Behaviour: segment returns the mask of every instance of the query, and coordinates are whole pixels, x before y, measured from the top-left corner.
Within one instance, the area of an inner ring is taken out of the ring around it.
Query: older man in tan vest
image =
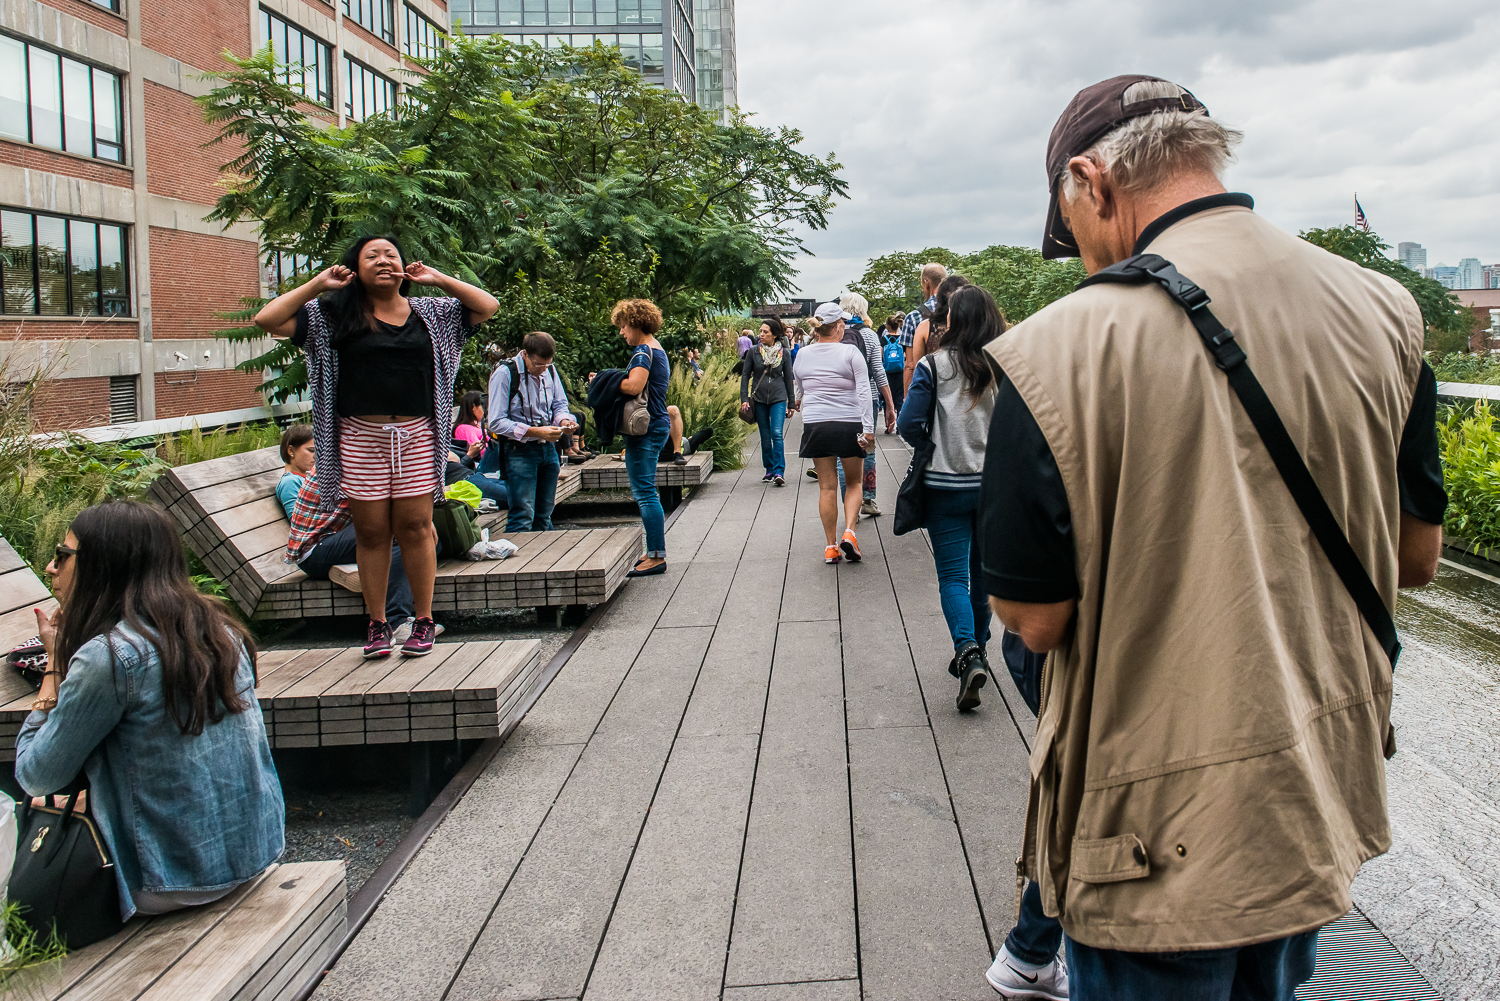
[[[1422,358],[1424,326],[1414,299],[1397,283],[1278,230],[1255,215],[1250,197],[1226,192],[1218,177],[1241,135],[1217,123],[1188,91],[1154,77],[1109,79],[1078,94],[1054,129],[1047,154],[1051,197],[1043,255],[1080,257],[1091,274],[1139,253],[1158,254],[1211,297],[1211,312],[1234,336],[1372,585],[1363,616],[1186,310],[1157,285],[1088,285],[1017,326],[987,349],[1004,374],[988,443],[982,500],[984,573],[997,615],[1035,651],[1049,651],[1034,751],[1025,863],[1046,912],[1062,920],[1074,999],[1289,999],[1314,968],[1317,929],[1345,913],[1359,865],[1389,848],[1383,753],[1389,734],[1393,658],[1365,619],[1389,618],[1398,588],[1425,585],[1435,574],[1445,504],[1435,430],[1436,382]]]

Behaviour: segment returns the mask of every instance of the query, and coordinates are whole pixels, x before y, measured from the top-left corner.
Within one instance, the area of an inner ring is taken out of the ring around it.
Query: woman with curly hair
[[[656,484],[656,471],[661,452],[671,432],[671,419],[667,411],[667,392],[671,371],[669,357],[655,337],[662,325],[662,315],[658,307],[647,299],[633,299],[619,302],[612,311],[611,320],[633,352],[619,387],[621,396],[632,397],[647,391],[647,409],[650,416],[649,428],[644,435],[625,435],[625,462],[633,496],[639,508],[646,537],[646,553],[626,576],[633,577],[660,575],[666,573],[665,516]]]

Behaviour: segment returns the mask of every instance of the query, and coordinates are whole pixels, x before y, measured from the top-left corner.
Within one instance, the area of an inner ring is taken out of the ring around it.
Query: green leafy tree
[[[1059,298],[1073,291],[1086,274],[1079,260],[1046,261],[1036,249],[998,245],[964,256],[942,248],[929,248],[917,253],[895,253],[870,260],[863,276],[849,287],[869,299],[873,318],[881,320],[893,312],[907,312],[921,305],[920,269],[928,262],[941,263],[992,293],[1008,323],[1017,323]]]
[[[1301,238],[1340,256],[1396,280],[1411,292],[1422,314],[1427,329],[1426,348],[1440,355],[1467,350],[1474,323],[1472,311],[1462,305],[1454,294],[1441,284],[1387,257],[1385,252],[1391,248],[1375,234],[1350,225],[1327,229],[1309,229],[1300,233]]]
[[[849,285],[849,289],[865,297],[869,304],[872,318],[878,322],[895,312],[906,313],[921,306],[925,299],[921,291],[920,271],[926,263],[940,263],[953,270],[962,256],[944,248],[933,247],[915,253],[899,252],[871,259],[862,277]]]
[[[724,126],[681,97],[645,83],[613,47],[545,49],[459,35],[414,78],[399,109],[341,129],[326,126],[284,81],[269,49],[216,76],[220,86],[199,100],[210,123],[240,152],[225,167],[229,185],[210,218],[221,222],[254,221],[267,248],[330,263],[360,234],[393,232],[413,257],[490,289],[502,300],[502,316],[484,336],[512,349],[527,330],[546,329],[559,337],[570,363],[600,365],[620,355],[607,314],[616,297],[639,296],[654,299],[666,315],[668,332],[694,329],[709,307],[734,308],[789,293],[801,242],[792,230],[826,228],[828,210],[848,191],[836,160],[803,154],[797,130],[758,128],[738,113]],[[241,367],[267,372],[267,394],[283,400],[307,385],[299,351],[282,344]],[[223,335],[242,339],[260,336],[247,325]],[[234,317],[248,321],[254,303]]]

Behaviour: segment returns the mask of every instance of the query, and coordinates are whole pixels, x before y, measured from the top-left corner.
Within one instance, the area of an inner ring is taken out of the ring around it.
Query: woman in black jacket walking
[[[773,482],[779,487],[785,483],[784,423],[790,412],[795,412],[796,400],[791,361],[791,347],[783,324],[778,318],[769,318],[761,324],[759,343],[744,354],[741,381],[742,410],[752,408],[759,428],[763,464],[766,471],[762,481]]]

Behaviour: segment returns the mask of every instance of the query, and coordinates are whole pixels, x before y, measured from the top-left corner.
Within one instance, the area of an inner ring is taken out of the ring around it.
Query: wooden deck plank
[[[364,664],[363,650],[360,646],[338,651],[335,656],[322,665],[283,689],[272,698],[272,705],[276,708],[294,708],[318,705],[320,694]]]
[[[0,574],[7,574],[24,568],[29,569],[29,565],[3,536],[0,536]]]
[[[231,538],[245,532],[271,524],[281,523],[285,524],[289,535],[290,526],[280,501],[272,494],[241,504],[212,516],[213,523],[226,538]]]
[[[139,1001],[230,1001],[282,944],[289,929],[294,929],[333,894],[344,894],[344,863],[338,860],[285,865],[279,869],[274,880],[266,881],[214,926],[199,943],[139,996]]]
[[[456,701],[461,696],[465,698],[494,701],[512,679],[540,654],[540,640],[512,640],[502,642],[494,653],[477,664],[473,671],[454,687]]]
[[[413,701],[452,701],[454,689],[503,644],[497,641],[464,643],[436,669],[408,689],[408,697]]]
[[[324,665],[344,651],[338,648],[315,648],[306,651],[263,678],[257,686],[256,696],[264,708],[270,708],[273,701],[282,691],[301,680]]]
[[[279,446],[270,446],[266,448],[179,467],[175,470],[177,482],[187,491],[191,491],[275,469],[283,465],[280,459]]]
[[[394,671],[369,688],[365,694],[366,705],[406,703],[412,689],[441,667],[447,659],[468,644],[439,644],[434,647],[433,653],[425,658],[405,658],[403,663]]]
[[[6,652],[37,634],[37,624],[33,609],[38,608],[49,615],[58,608],[58,604],[54,598],[49,596],[33,605],[28,604],[0,616],[0,647]]]
[[[58,997],[64,1001],[135,1001],[161,976],[162,972],[189,952],[258,889],[277,874],[281,867],[273,866],[264,874],[249,881],[220,900],[197,908],[191,908],[154,918],[84,978]]]
[[[51,597],[51,592],[36,574],[30,569],[29,565],[23,563],[22,567],[0,576],[0,612],[10,612],[17,609],[28,608]]]
[[[265,471],[194,491],[185,496],[190,496],[204,516],[211,517],[244,504],[268,497],[274,498],[274,489],[284,471],[279,462],[276,467]]]

